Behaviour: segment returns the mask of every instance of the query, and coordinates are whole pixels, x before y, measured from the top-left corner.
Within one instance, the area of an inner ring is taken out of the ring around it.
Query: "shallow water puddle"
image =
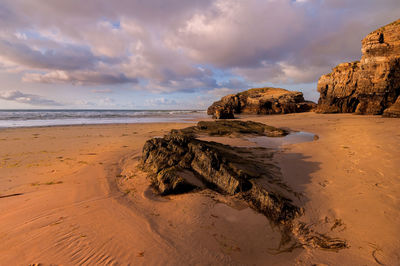
[[[253,224],[265,225],[267,221],[265,216],[255,211],[249,207],[244,205],[239,207],[230,206],[225,203],[217,203],[213,209],[213,217],[220,217],[225,220],[231,223],[244,223],[248,225],[255,225]]]
[[[315,140],[316,136],[315,134],[307,132],[303,132],[299,131],[301,132],[293,132],[286,136],[282,137],[269,137],[263,136],[247,138],[246,139],[262,147],[271,148],[279,148],[285,145],[302,143],[307,142],[311,142]]]

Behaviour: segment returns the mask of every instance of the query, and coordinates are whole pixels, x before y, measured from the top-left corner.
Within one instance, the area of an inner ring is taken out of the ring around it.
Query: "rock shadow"
[[[273,160],[275,150],[259,147],[234,147],[215,142],[200,140],[196,138],[202,128],[195,128],[195,133],[189,128],[181,130],[174,130],[162,138],[154,138],[147,141],[143,148],[141,163],[141,168],[148,173],[154,188],[162,195],[181,194],[206,188],[211,189],[221,194],[234,196],[248,203],[250,207],[266,216],[272,225],[280,230],[282,238],[279,251],[290,251],[295,248],[307,246],[330,250],[339,250],[348,247],[346,241],[321,234],[313,230],[309,225],[299,222],[298,218],[304,214],[304,196],[291,186],[288,181],[284,179],[281,170]],[[299,177],[297,181],[300,186],[309,183],[309,174],[319,169],[319,164],[307,161],[299,154],[291,154],[291,158],[298,167],[302,167],[303,176]],[[262,124],[256,125],[251,121],[249,128],[255,126],[271,132],[284,132]],[[236,121],[225,121],[222,135],[228,135],[230,126],[226,123],[232,123],[232,128],[238,125]],[[240,127],[246,127],[246,122],[240,122]],[[220,124],[206,126],[208,128],[221,125]],[[216,130],[212,130],[214,135]]]

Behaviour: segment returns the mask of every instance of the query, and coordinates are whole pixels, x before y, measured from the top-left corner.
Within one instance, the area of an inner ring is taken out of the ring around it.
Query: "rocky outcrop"
[[[243,157],[243,148],[236,148],[214,142],[208,142],[197,139],[195,133],[209,132],[208,127],[215,128],[220,126],[216,122],[206,122],[209,126],[201,125],[181,130],[174,130],[162,138],[154,138],[147,141],[143,148],[141,166],[147,172],[155,188],[163,195],[184,193],[197,188],[208,187],[219,192],[230,195],[239,195],[245,199],[277,224],[280,224],[293,219],[301,213],[301,209],[293,204],[291,199],[280,188],[274,188],[273,182],[276,177],[273,173],[273,167],[258,161]],[[280,132],[284,135],[283,131],[260,123],[249,122],[249,129],[257,125],[263,131],[254,131],[257,135],[264,134],[264,130],[270,132]],[[229,128],[236,128],[245,126],[247,122],[232,121],[232,127],[223,126],[222,135],[226,135]],[[259,183],[259,179],[269,180],[271,184],[264,186]],[[217,125],[211,126],[212,123]]]
[[[384,111],[383,116],[387,117],[391,117],[400,118],[400,96],[399,96],[394,104],[392,105]]]
[[[394,104],[400,93],[400,19],[371,33],[362,40],[362,56],[361,61],[340,64],[329,74],[321,76],[318,83],[318,90],[320,93],[320,98],[318,103],[317,112],[326,113],[344,113],[371,114],[376,115],[383,114],[385,110]],[[388,110],[388,117],[390,113]]]
[[[216,106],[213,113],[213,118],[218,119],[232,119],[234,118],[234,114],[232,109],[231,108],[227,108],[223,106]]]
[[[245,148],[233,147],[214,142],[204,141],[196,138],[204,134],[225,136],[239,133],[248,134],[282,136],[287,135],[286,131],[258,123],[237,121],[215,121],[213,122],[199,122],[197,126],[178,130],[173,130],[162,138],[154,138],[147,141],[143,148],[141,163],[141,168],[148,173],[152,184],[161,195],[180,194],[205,188],[211,189],[225,195],[231,195],[243,200],[259,212],[263,214],[276,226],[281,230],[282,237],[281,246],[291,245],[287,250],[297,247],[307,246],[333,250],[339,250],[348,247],[346,241],[336,238],[332,238],[309,229],[308,225],[294,220],[302,215],[304,210],[295,204],[294,200],[300,196],[281,180],[279,169],[267,160],[273,155],[266,154],[264,149],[254,148]],[[255,157],[255,150],[262,151],[259,158]]]
[[[186,134],[196,135],[222,136],[239,135],[248,134],[262,136],[275,137],[279,137],[286,136],[289,132],[283,129],[277,128],[260,123],[251,121],[225,121],[200,121],[196,126],[185,128],[178,131],[182,132]]]
[[[278,88],[255,88],[257,89],[252,89],[236,94],[225,96],[219,101],[213,103],[207,110],[208,115],[213,115],[213,117],[218,119],[233,118],[233,114],[257,114],[261,115],[276,114],[282,114],[302,112],[306,112],[311,110],[317,106],[314,102],[305,101],[302,93]],[[224,114],[230,114],[227,116]]]
[[[189,191],[202,186],[200,181],[206,181],[225,193],[234,194],[252,187],[249,181],[252,178],[263,176],[265,171],[261,169],[253,162],[243,159],[243,156],[238,156],[233,152],[235,149],[231,147],[217,143],[198,140],[196,137],[205,135],[214,136],[225,136],[239,134],[249,134],[253,135],[275,137],[284,136],[288,134],[287,130],[280,129],[259,123],[250,121],[201,121],[195,126],[186,128],[179,130],[173,130],[163,138],[156,138],[148,140],[144,146],[142,157],[142,165],[144,170],[150,173],[151,179],[153,184],[162,195],[173,194]],[[194,181],[200,177],[200,180]],[[191,176],[188,171],[192,172]]]

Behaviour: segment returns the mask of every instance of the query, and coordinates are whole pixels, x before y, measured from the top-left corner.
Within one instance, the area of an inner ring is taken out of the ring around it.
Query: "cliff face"
[[[233,118],[233,113],[256,114],[266,115],[271,114],[284,114],[289,113],[304,112],[312,110],[316,106],[315,103],[305,101],[302,92],[289,91],[278,88],[258,88],[256,89],[252,89],[236,94],[225,96],[221,100],[214,103],[208,108],[207,113],[217,119],[224,118]]]
[[[394,104],[400,93],[400,19],[371,33],[362,40],[362,57],[359,62],[347,63],[341,64],[334,68],[332,72],[319,78],[318,89],[320,93],[320,98],[318,103],[317,112],[326,113],[350,113],[354,112],[360,114],[381,114],[389,107]],[[397,116],[393,114],[389,116]]]
[[[384,111],[384,112],[383,116],[388,117],[400,117],[400,96],[398,96],[396,102]]]

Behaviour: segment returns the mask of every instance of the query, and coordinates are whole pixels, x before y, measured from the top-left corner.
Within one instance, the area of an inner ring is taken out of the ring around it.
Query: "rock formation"
[[[234,117],[233,109],[224,107],[225,106],[216,106],[213,112],[213,118],[218,119],[233,119]]]
[[[396,102],[384,111],[383,116],[388,117],[400,117],[400,96],[398,96]]]
[[[383,113],[388,108],[395,103],[400,94],[400,20],[396,21],[373,32],[366,36],[362,41],[362,56],[361,61],[340,64],[333,69],[332,73],[323,76],[319,79],[318,86],[318,90],[320,93],[320,98],[318,103],[317,112],[326,113],[344,113],[371,114],[378,115]],[[384,113],[389,116],[399,116],[398,112],[388,111]]]
[[[213,122],[199,122],[197,126],[178,130],[173,130],[162,138],[154,138],[147,141],[143,148],[141,163],[141,168],[148,173],[152,184],[161,195],[180,194],[207,188],[226,195],[231,195],[246,201],[255,209],[266,216],[274,225],[281,229],[283,246],[291,243],[295,234],[300,238],[291,247],[297,247],[305,245],[326,249],[337,250],[347,248],[347,243],[342,240],[326,236],[310,230],[306,224],[293,222],[303,213],[303,209],[294,203],[294,199],[298,199],[299,195],[292,190],[281,179],[279,169],[271,161],[272,153],[260,148],[245,148],[233,147],[214,142],[203,141],[196,137],[203,135],[233,135],[238,133],[273,136],[277,137],[287,135],[287,131],[268,126],[260,123],[236,121],[217,121]],[[260,157],[255,157],[255,150],[263,152]]]
[[[283,129],[277,128],[260,123],[251,121],[225,121],[201,121],[195,126],[182,129],[180,131],[186,134],[202,135],[206,134],[210,136],[222,136],[239,135],[248,134],[262,136],[275,137],[279,137],[286,136],[289,132]]]
[[[219,101],[213,103],[207,110],[208,115],[213,115],[214,118],[221,119],[233,118],[233,113],[240,114],[240,113],[247,114],[259,114],[263,115],[272,114],[281,114],[301,112],[306,112],[315,108],[316,104],[312,102],[305,101],[302,93],[278,88],[255,88],[257,89],[252,89],[236,94],[225,96]]]
[[[272,166],[248,159],[239,154],[241,148],[235,148],[214,142],[209,142],[196,139],[194,133],[214,132],[201,124],[197,126],[182,130],[174,130],[163,138],[156,138],[148,140],[143,148],[142,161],[143,169],[150,173],[152,183],[162,195],[184,193],[200,187],[207,186],[226,194],[233,195],[240,194],[276,223],[281,223],[284,219],[291,220],[300,213],[300,209],[292,204],[290,199],[277,188],[273,189],[270,183],[269,190],[257,183],[257,179],[266,178],[273,182]],[[264,129],[262,132],[258,130],[251,132],[261,136],[270,132],[281,132],[281,135],[288,134],[284,131],[255,122],[248,122],[251,127],[257,126]],[[222,124],[222,135],[234,133],[225,130],[246,126],[247,122],[232,121],[230,128],[227,124]],[[209,125],[216,122],[205,122]]]

